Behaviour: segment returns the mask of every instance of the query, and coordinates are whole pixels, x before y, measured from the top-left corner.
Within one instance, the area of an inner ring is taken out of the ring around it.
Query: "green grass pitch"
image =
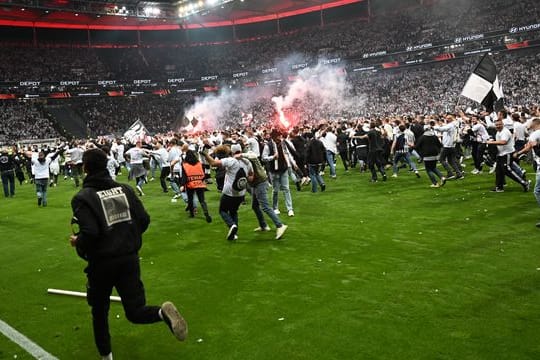
[[[207,225],[200,213],[195,219],[189,219],[182,202],[170,203],[170,194],[161,194],[157,180],[146,185],[143,201],[152,219],[140,253],[143,279],[149,305],[173,300],[189,323],[189,336],[185,343],[177,342],[164,324],[132,325],[125,318],[121,305],[113,302],[109,317],[115,359],[522,359],[540,359],[540,231],[534,225],[540,218],[540,211],[531,192],[527,193],[509,179],[506,193],[490,193],[495,181],[493,175],[469,176],[463,181],[451,181],[442,189],[431,189],[424,171],[420,180],[403,170],[398,178],[371,185],[368,175],[338,169],[338,180],[327,179],[327,192],[312,194],[307,186],[299,193],[291,186],[296,217],[280,216],[290,226],[282,241],[274,241],[274,233],[253,233],[257,224],[250,206],[241,206],[238,242],[230,243],[225,239],[227,231],[217,212],[219,195],[212,184],[206,196],[214,222]],[[0,318],[60,359],[99,359],[93,342],[90,313],[85,299],[46,294],[46,288],[85,291],[84,263],[68,244],[71,214],[70,200],[76,190],[71,181],[60,180],[59,186],[49,190],[48,208],[38,208],[32,184],[17,187],[15,199],[0,198]],[[0,335],[0,359],[31,359],[30,355]]]

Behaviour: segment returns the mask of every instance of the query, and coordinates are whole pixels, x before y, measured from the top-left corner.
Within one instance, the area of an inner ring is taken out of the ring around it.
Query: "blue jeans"
[[[417,171],[417,169],[416,165],[412,160],[411,162],[410,154],[407,152],[398,152],[394,154],[393,165],[393,173],[396,174],[399,172],[398,162],[401,161],[407,164],[413,171]]]
[[[273,191],[273,209],[278,209],[278,193],[280,189],[283,191],[285,198],[285,204],[288,212],[293,210],[292,199],[289,186],[289,180],[288,171],[285,171],[281,173],[271,173],[272,177]]]
[[[47,179],[35,179],[36,191],[38,199],[41,199],[41,202],[43,206],[47,206],[47,195],[48,181],[49,179],[45,178]]]
[[[437,166],[437,160],[424,160],[425,168],[426,171],[431,181],[434,185],[438,183],[437,177],[441,179],[442,179],[443,176],[441,172],[437,169],[436,164]]]
[[[320,165],[318,164],[308,164],[308,168],[310,180],[311,180],[312,192],[317,192],[317,185],[321,185],[321,186],[325,185],[324,181],[319,171],[320,169]]]
[[[260,227],[264,229],[267,225],[263,215],[263,211],[268,215],[277,228],[281,227],[283,225],[279,218],[275,213],[270,206],[267,195],[269,184],[266,180],[252,188],[252,208],[257,218]]]
[[[2,172],[1,176],[3,187],[5,197],[10,197],[14,196],[15,192],[15,178],[14,171],[12,170],[7,170],[9,171]]]
[[[335,155],[332,151],[328,150],[326,150],[326,159],[328,164],[330,168],[330,174],[332,177],[336,176],[335,159]]]

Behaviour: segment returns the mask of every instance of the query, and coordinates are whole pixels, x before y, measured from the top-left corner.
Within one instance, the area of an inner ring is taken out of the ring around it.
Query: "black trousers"
[[[194,196],[196,193],[199,203],[203,210],[204,214],[208,214],[208,210],[206,201],[205,200],[205,190],[207,190],[203,188],[199,188],[193,189],[187,188],[186,191],[188,199],[188,209],[190,213],[190,216],[193,217],[194,215]]]
[[[91,262],[85,270],[88,279],[87,288],[87,299],[92,311],[94,339],[99,352],[103,357],[112,351],[108,320],[108,315],[110,303],[110,296],[114,286],[121,298],[126,317],[131,323],[144,324],[153,323],[161,321],[159,314],[160,306],[146,306],[145,290],[140,275],[139,258],[137,254],[122,257]]]
[[[502,156],[497,156],[496,179],[496,187],[500,189],[504,189],[505,176],[507,176],[524,187],[527,186],[527,181],[520,176],[520,174],[516,173],[512,168],[513,158],[512,154],[507,154]]]
[[[457,161],[457,153],[456,148],[443,147],[442,152],[441,150],[439,161],[447,171],[448,177],[453,176],[452,168],[456,173],[459,178],[463,175],[460,167]]]
[[[471,142],[471,149],[474,165],[477,170],[481,171],[482,169],[482,164],[484,160],[484,154],[487,146],[486,143],[480,143],[476,141],[472,141],[474,142]]]
[[[369,151],[368,154],[368,166],[371,172],[372,176],[372,180],[377,180],[377,170],[380,172],[384,179],[385,173],[385,171],[383,163],[383,152],[379,150],[375,150],[377,151]]]
[[[168,190],[167,186],[166,179],[170,174],[170,166],[165,166],[161,168],[160,179],[160,184],[163,191],[163,192],[167,192]]]

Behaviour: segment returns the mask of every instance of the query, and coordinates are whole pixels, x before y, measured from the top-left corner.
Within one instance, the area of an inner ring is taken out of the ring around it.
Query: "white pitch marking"
[[[38,345],[28,338],[6,323],[0,319],[0,332],[10,340],[18,345],[28,353],[36,359],[45,360],[58,360],[58,359],[43,349]]]

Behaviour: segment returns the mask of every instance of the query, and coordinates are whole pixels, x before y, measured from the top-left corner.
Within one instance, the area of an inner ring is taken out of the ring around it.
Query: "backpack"
[[[254,174],[253,178],[252,185],[257,185],[267,180],[268,178],[266,171],[264,167],[261,163],[258,158],[248,158],[252,165]]]
[[[235,175],[235,177],[233,181],[232,188],[236,191],[242,191],[246,189],[247,187],[248,182],[247,175],[243,167],[241,166],[240,166]],[[239,162],[240,164],[240,160],[238,160]]]

